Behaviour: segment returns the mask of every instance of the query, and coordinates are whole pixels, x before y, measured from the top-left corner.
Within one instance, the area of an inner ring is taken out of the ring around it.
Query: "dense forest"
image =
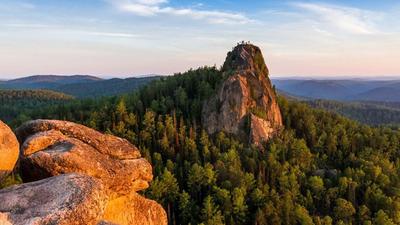
[[[0,89],[15,90],[51,90],[73,96],[77,98],[92,98],[106,96],[111,96],[129,93],[140,88],[150,82],[159,79],[159,76],[134,77],[123,79],[116,78],[110,79],[102,79],[97,77],[84,75],[65,76],[51,75],[38,75],[0,82]]]
[[[136,92],[127,95],[97,99],[77,100],[49,105],[30,111],[26,119],[43,118],[50,118],[74,121],[127,139],[139,147],[142,153],[153,165],[155,179],[144,195],[161,203],[166,210],[170,224],[300,224],[304,225],[355,224],[368,224],[387,225],[400,223],[400,132],[387,128],[373,128],[323,110],[313,109],[305,104],[280,97],[279,102],[284,121],[285,129],[277,136],[265,145],[265,150],[250,145],[222,132],[212,136],[208,135],[201,126],[201,111],[203,102],[213,94],[224,78],[222,73],[216,67],[206,67],[154,81]],[[21,123],[21,117],[10,123],[15,127]]]
[[[396,127],[400,126],[400,112],[399,103],[393,102],[343,102],[331,100],[306,100],[305,102],[311,106],[315,108],[319,108],[338,113],[347,117],[369,125],[384,125]]]
[[[74,99],[72,96],[57,92],[48,90],[0,90],[0,119],[6,122],[15,127],[15,125],[19,124],[24,121],[28,120],[33,113],[39,110],[48,106],[64,103],[71,101]]]

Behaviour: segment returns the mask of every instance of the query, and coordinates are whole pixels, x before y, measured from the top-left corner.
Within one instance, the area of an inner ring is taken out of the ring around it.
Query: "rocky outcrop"
[[[34,120],[28,122],[17,128],[16,133],[18,140],[22,143],[29,137],[37,133],[47,131],[58,131],[65,135],[79,140],[94,147],[96,149],[101,153],[117,159],[132,159],[140,157],[140,153],[138,149],[127,140],[110,135],[104,134],[92,129],[79,124],[74,123],[66,121],[52,120]],[[32,152],[33,150],[29,150]],[[30,147],[34,148],[33,146]]]
[[[165,212],[161,206],[154,201],[145,198],[136,193],[132,193],[131,195],[123,196],[113,200],[106,206],[105,213],[103,218],[107,221],[111,221],[114,223],[122,225],[141,225],[145,224],[150,225],[159,225],[166,224],[167,218]]]
[[[19,151],[19,144],[14,134],[8,126],[1,121],[0,122],[0,182],[13,170],[16,163],[18,159]]]
[[[155,202],[140,196],[136,192],[147,188],[152,178],[152,167],[140,154],[137,148],[124,139],[101,133],[81,125],[70,122],[53,120],[36,120],[25,123],[15,131],[21,144],[20,155],[20,174],[25,182],[32,182],[0,191],[0,201],[9,201],[8,205],[0,206],[0,218],[13,224],[83,224],[156,225],[167,225],[167,216],[163,208]],[[39,206],[35,209],[31,209],[35,203]]]
[[[152,179],[152,167],[144,158],[140,158],[140,153],[137,148],[124,139],[109,135],[105,135],[87,127],[70,122],[51,120],[35,120],[27,123],[17,129],[16,133],[22,144],[20,165],[22,179],[27,182],[67,173],[77,172],[87,174],[93,177],[100,179],[115,197],[129,194],[132,192],[142,190],[147,188],[149,183]]]
[[[260,145],[272,137],[282,126],[282,119],[279,107],[276,100],[276,95],[268,78],[269,73],[260,49],[254,45],[248,44],[240,44],[229,53],[223,66],[223,75],[226,79],[218,90],[216,95],[206,101],[203,107],[202,118],[203,125],[209,134],[213,134],[220,131],[236,135],[247,140],[256,145]]]
[[[42,225],[49,224],[70,225],[80,224],[95,225],[100,220],[107,202],[108,202],[107,196],[104,188],[100,181],[87,175],[77,174],[66,174],[30,183],[23,184],[0,190],[0,211],[2,215],[0,218],[0,224],[29,225],[27,224]]]

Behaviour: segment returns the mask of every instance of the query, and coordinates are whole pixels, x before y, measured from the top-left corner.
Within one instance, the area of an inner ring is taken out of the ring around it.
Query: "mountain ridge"
[[[74,75],[70,76],[58,75],[36,75],[0,82],[0,89],[45,89],[64,93],[65,94],[80,98],[89,98],[105,96],[109,96],[128,93],[128,92],[133,91],[147,83],[160,78],[160,76],[121,78],[117,78],[105,79],[94,76],[86,75]]]
[[[273,79],[275,85],[278,89],[283,91],[292,95],[316,99],[322,99],[346,101],[379,101],[396,102],[400,101],[400,80],[355,80],[351,79],[345,80],[341,79],[333,80],[321,80],[299,79]]]
[[[30,76],[22,77],[9,80],[6,80],[6,82],[12,83],[16,83],[37,82],[57,82],[68,81],[72,82],[77,81],[86,80],[90,81],[91,80],[95,81],[100,80],[104,80],[101,78],[96,76],[88,75],[32,75]]]

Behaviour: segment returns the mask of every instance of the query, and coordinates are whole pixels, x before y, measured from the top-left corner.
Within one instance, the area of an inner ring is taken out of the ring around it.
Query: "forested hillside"
[[[30,118],[55,118],[82,123],[94,128],[126,138],[139,147],[142,153],[153,165],[155,180],[145,195],[163,204],[168,213],[170,224],[346,224],[400,224],[400,166],[399,159],[400,133],[386,128],[372,128],[326,111],[313,109],[303,103],[288,101],[282,97],[279,101],[285,129],[265,146],[266,151],[252,146],[222,132],[210,137],[201,125],[201,110],[203,102],[213,94],[223,79],[222,73],[214,67],[206,67],[154,81],[139,91],[128,95],[92,100],[81,100],[40,108],[30,114]],[[19,121],[12,123],[17,125]]]
[[[400,102],[393,102],[361,101],[343,101],[320,99],[316,99],[301,97],[293,95],[281,90],[278,90],[278,94],[283,97],[289,100],[302,102],[314,108],[326,110],[332,112],[337,113],[346,117],[357,121],[361,123],[373,126],[389,126],[394,128],[398,128],[400,124]]]
[[[54,90],[69,94],[79,98],[92,98],[104,96],[111,96],[129,93],[134,91],[145,85],[150,82],[160,78],[157,76],[153,76],[151,77],[134,78],[118,79],[119,78],[105,80],[101,80],[93,82],[87,83],[87,82],[67,84],[58,86]]]
[[[117,78],[111,79],[102,79],[97,77],[84,75],[65,76],[47,75],[38,75],[0,82],[0,89],[11,90],[21,90],[34,89],[32,90],[42,89],[51,90],[59,92],[79,98],[94,98],[104,96],[112,96],[132,92],[146,84],[154,80],[159,79],[159,76],[152,76],[136,78],[136,77],[121,79]]]
[[[330,100],[307,100],[304,102],[315,108],[319,108],[338,113],[349,118],[359,121],[359,122],[371,125],[384,125],[398,127],[400,124],[400,108],[398,107],[398,103],[372,102],[342,102]]]
[[[52,89],[57,87],[61,85],[79,83],[89,83],[97,81],[101,81],[102,79],[97,77],[85,75],[59,76],[61,75],[35,75],[33,76],[29,76],[11,80],[4,81],[0,83],[0,88],[5,89]]]
[[[342,100],[351,101],[373,101],[396,102],[400,102],[400,83],[399,79],[394,77],[389,80],[378,78],[372,79],[345,79],[333,80],[328,78],[326,79],[320,79],[316,78],[312,79],[308,78],[299,79],[295,78],[292,79],[288,78],[279,78],[273,80],[277,88],[284,91],[298,96],[316,99]]]
[[[0,90],[0,120],[7,121],[13,125],[18,124],[29,119],[33,112],[52,105],[56,104],[65,103],[74,99],[72,96],[57,92],[53,91],[45,90]]]

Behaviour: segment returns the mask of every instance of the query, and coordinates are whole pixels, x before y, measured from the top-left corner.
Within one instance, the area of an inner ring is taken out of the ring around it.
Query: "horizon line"
[[[272,79],[302,79],[325,80],[349,79],[360,79],[377,80],[381,80],[400,79],[400,75],[281,75],[271,74],[268,76]],[[86,76],[95,77],[101,79],[119,79],[136,78],[140,78],[160,76],[172,76],[175,74],[180,73],[178,72],[171,74],[161,74],[151,73],[147,74],[127,75],[102,75],[82,74],[76,73],[78,74],[37,74],[17,76],[9,76],[8,75],[9,79],[0,78],[0,81],[7,81],[25,78],[37,76],[64,76],[68,77],[79,76]],[[1,75],[0,77],[5,76],[7,75]]]

